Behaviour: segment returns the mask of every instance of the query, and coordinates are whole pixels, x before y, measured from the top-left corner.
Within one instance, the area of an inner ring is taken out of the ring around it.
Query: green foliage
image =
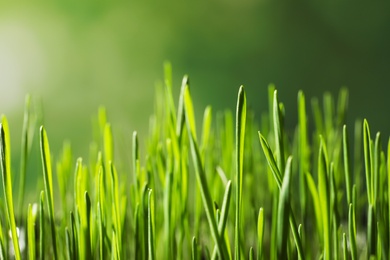
[[[257,123],[253,111],[247,108],[246,94],[242,86],[238,92],[236,118],[228,111],[216,114],[215,121],[211,107],[204,109],[201,140],[197,135],[197,118],[186,75],[183,80],[177,110],[172,93],[172,74],[170,64],[165,64],[165,83],[156,99],[155,116],[151,117],[150,131],[144,151],[137,132],[133,132],[129,171],[120,160],[116,147],[115,127],[110,124],[105,109],[100,107],[89,161],[78,157],[74,167],[72,147],[66,141],[59,157],[51,155],[48,136],[44,127],[40,127],[40,141],[43,185],[39,186],[36,198],[24,196],[24,180],[21,180],[17,208],[22,210],[14,212],[12,181],[14,177],[11,167],[8,122],[4,116],[1,124],[0,155],[4,197],[0,201],[0,253],[2,258],[31,259],[212,259],[358,259],[362,256],[386,260],[390,254],[390,140],[385,154],[379,132],[372,140],[367,120],[357,121],[352,139],[345,123],[348,92],[342,88],[336,103],[331,94],[324,94],[323,110],[318,99],[312,98],[313,118],[307,113],[306,100],[303,92],[298,93],[298,123],[295,133],[284,126],[285,107],[279,100],[275,87],[271,85],[268,92],[271,111],[260,118],[261,126]],[[27,97],[23,135],[20,176],[25,179],[29,171],[27,166],[35,118],[40,117],[32,110]],[[27,230],[26,239],[16,234],[22,228]],[[51,158],[57,158],[55,172],[53,176]]]

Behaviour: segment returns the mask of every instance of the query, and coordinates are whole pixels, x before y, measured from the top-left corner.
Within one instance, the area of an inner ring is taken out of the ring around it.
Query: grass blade
[[[197,242],[196,237],[193,237],[192,242],[192,252],[191,257],[192,255],[192,260],[198,260],[198,255]]]
[[[196,130],[195,123],[194,114],[191,97],[188,88],[185,88],[184,93],[184,104],[185,108],[186,122],[193,160],[195,169],[196,177],[201,193],[202,200],[208,221],[211,231],[212,236],[217,246],[218,252],[222,259],[228,259],[228,255],[227,250],[225,243],[222,238],[219,234],[213,213],[212,199],[211,198],[210,192],[207,186],[207,182],[202,161],[196,139]]]
[[[270,147],[267,142],[263,135],[259,132],[258,133],[259,137],[262,148],[265,156],[267,160],[269,166],[273,174],[275,180],[279,188],[281,188],[282,183],[282,179],[281,174],[278,168],[277,164]]]
[[[277,232],[278,256],[277,254],[278,259],[287,259],[287,255],[288,229],[288,222],[290,213],[289,209],[290,209],[289,205],[290,201],[290,183],[292,168],[291,163],[293,158],[290,156],[287,161],[285,174],[284,175],[282,186],[280,191],[280,195],[278,207],[278,221]]]
[[[225,228],[227,223],[228,217],[229,208],[231,195],[231,181],[229,180],[226,186],[225,192],[222,205],[221,212],[218,224],[218,229],[219,235],[223,237],[223,236],[225,232]],[[212,259],[216,259],[217,253],[217,249],[215,246],[214,249],[212,256]],[[229,254],[229,258],[231,258],[231,255]],[[228,252],[229,253],[229,249]]]
[[[273,108],[273,113],[274,121],[273,119],[274,127],[275,142],[276,148],[276,155],[278,166],[280,172],[284,172],[285,165],[284,150],[284,144],[283,137],[284,139],[283,126],[283,115],[277,96],[277,90],[274,91]]]
[[[156,259],[154,245],[154,206],[152,194],[152,190],[149,190],[148,195],[148,251],[149,259],[153,260]]]
[[[20,169],[19,182],[18,207],[19,205],[19,214],[22,214],[23,210],[24,197],[27,162],[29,153],[29,148],[30,138],[29,134],[30,114],[30,103],[31,97],[27,94],[25,101],[25,106],[23,124],[21,147]]]
[[[12,182],[11,167],[11,163],[10,140],[8,122],[5,116],[3,116],[2,121],[0,125],[0,160],[1,164],[2,180],[5,202],[8,223],[11,231],[12,236],[12,240],[15,254],[15,258],[18,260],[21,259],[21,256],[15,219],[14,208],[12,194]]]
[[[319,199],[321,211],[323,225],[324,249],[324,259],[331,259],[331,241],[330,218],[330,192],[328,176],[326,153],[324,140],[321,137],[320,149],[319,153],[318,166],[318,189]]]
[[[51,228],[51,233],[53,250],[55,259],[58,259],[57,249],[56,242],[56,232],[55,228],[54,209],[53,187],[52,184],[52,172],[50,155],[50,151],[49,144],[47,136],[46,131],[42,125],[40,131],[40,141],[41,155],[43,171],[43,176],[46,196],[46,200],[48,209],[48,215]]]
[[[305,173],[309,171],[309,152],[307,142],[308,142],[307,131],[307,126],[306,107],[305,96],[303,92],[299,90],[298,97],[298,108],[299,130],[299,143],[298,147],[299,151],[299,178],[300,184],[299,182],[300,201],[303,218],[306,214],[306,192],[305,177]]]
[[[343,233],[343,258],[344,260],[348,260],[348,248],[347,244],[346,233]]]
[[[35,260],[36,258],[36,253],[35,248],[36,250],[35,237],[35,217],[33,211],[33,207],[30,203],[28,206],[27,219],[27,226],[28,246],[28,250],[29,248],[28,255],[28,259],[31,260]]]
[[[373,204],[372,191],[371,189],[372,187],[371,181],[373,172],[372,159],[372,153],[371,142],[369,126],[367,120],[364,120],[363,126],[364,146],[364,157],[365,165],[366,181],[366,185],[368,200],[369,204],[371,205]]]
[[[263,259],[263,247],[264,229],[264,212],[263,208],[260,208],[258,216],[257,230],[258,248],[258,252],[257,259],[259,260]]]
[[[352,197],[351,178],[350,166],[349,153],[349,143],[347,129],[346,125],[344,125],[343,128],[343,149],[344,161],[345,181],[347,197],[347,200],[348,204],[352,203]]]
[[[39,214],[39,253],[40,259],[44,260],[45,258],[45,246],[44,248],[45,242],[45,226],[44,207],[44,191],[41,191],[40,195]]]
[[[244,147],[245,134],[246,118],[246,97],[244,89],[242,85],[239,90],[238,97],[236,115],[236,186],[236,200],[235,223],[235,259],[239,260],[241,257],[241,249],[239,241],[240,233],[241,218],[242,190],[243,173]]]

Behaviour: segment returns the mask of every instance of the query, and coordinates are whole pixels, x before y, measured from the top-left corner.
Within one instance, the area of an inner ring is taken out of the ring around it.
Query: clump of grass
[[[238,91],[236,116],[230,111],[213,113],[211,107],[205,108],[202,127],[198,128],[188,77],[184,76],[177,108],[172,95],[172,72],[169,64],[165,64],[165,82],[156,89],[155,115],[151,117],[149,136],[146,141],[145,154],[141,154],[137,131],[132,134],[131,170],[126,170],[114,152],[116,139],[105,109],[100,108],[95,120],[94,128],[95,138],[91,145],[89,158],[73,158],[71,145],[67,142],[55,163],[55,172],[52,168],[48,134],[43,126],[39,126],[36,119],[41,117],[32,107],[31,98],[27,97],[22,138],[22,153],[20,157],[19,186],[12,186],[16,171],[11,168],[9,128],[6,117],[2,116],[0,142],[1,171],[4,196],[0,199],[0,258],[7,259],[188,259],[350,259],[366,258],[387,259],[390,255],[390,141],[386,152],[381,146],[382,142],[380,133],[372,138],[367,120],[357,120],[352,132],[345,124],[349,92],[342,88],[336,101],[329,93],[324,93],[322,109],[318,98],[313,98],[309,108],[302,90],[297,95],[298,120],[296,129],[286,129],[284,125],[286,114],[275,87],[271,85],[268,94],[270,111],[255,118],[254,111],[248,110],[245,89],[241,86]],[[35,198],[25,197],[25,179],[29,174],[29,158],[33,158],[34,132],[39,132],[39,142],[43,184],[38,185]],[[18,191],[17,203],[14,207],[13,187]],[[202,130],[200,139],[196,132]]]

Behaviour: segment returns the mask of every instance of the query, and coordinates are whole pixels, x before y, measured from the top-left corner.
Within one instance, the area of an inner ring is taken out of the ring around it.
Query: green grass
[[[106,110],[102,107],[98,110],[93,131],[96,135],[90,147],[89,158],[73,158],[72,146],[66,141],[59,156],[50,153],[48,134],[43,126],[37,125],[39,114],[33,108],[32,98],[26,98],[19,172],[11,168],[9,128],[6,117],[2,117],[1,125],[0,152],[3,196],[0,201],[0,257],[7,259],[248,259],[357,259],[363,258],[386,259],[390,256],[390,138],[386,151],[382,147],[381,133],[372,138],[367,120],[357,120],[353,127],[345,126],[349,91],[341,89],[337,100],[327,92],[323,96],[322,108],[319,98],[313,97],[308,108],[304,92],[297,93],[297,109],[298,121],[295,130],[284,127],[286,112],[274,86],[269,87],[268,96],[270,112],[259,115],[247,108],[245,87],[238,88],[236,116],[230,111],[214,112],[210,106],[205,108],[201,126],[196,116],[187,75],[183,79],[177,105],[173,96],[172,73],[170,64],[165,64],[165,84],[156,90],[155,115],[150,118],[150,130],[147,139],[140,141],[136,130],[132,135],[132,156],[125,162],[116,150],[115,126],[110,124]],[[33,158],[34,144],[39,144],[42,167],[38,179],[35,194],[25,190],[26,176],[33,174],[28,166]],[[18,178],[20,186],[13,186],[13,180]],[[17,236],[22,230],[26,236]]]

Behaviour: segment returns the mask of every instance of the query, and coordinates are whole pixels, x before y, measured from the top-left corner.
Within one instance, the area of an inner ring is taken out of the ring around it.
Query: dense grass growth
[[[285,110],[274,87],[269,87],[269,112],[261,115],[259,122],[255,121],[254,111],[247,110],[245,87],[239,87],[236,115],[229,111],[213,113],[211,107],[206,107],[201,128],[197,122],[191,96],[188,77],[184,76],[178,103],[173,102],[171,69],[168,63],[165,67],[165,84],[156,89],[155,115],[150,118],[150,131],[145,154],[141,154],[137,131],[132,134],[132,155],[128,162],[132,167],[131,171],[122,170],[119,165],[113,133],[104,108],[99,109],[94,130],[96,137],[91,145],[89,158],[73,158],[71,147],[67,142],[53,165],[49,144],[49,134],[42,125],[38,127],[27,97],[24,124],[19,186],[12,183],[17,171],[11,168],[9,128],[6,117],[1,120],[0,150],[3,196],[1,201],[0,258],[33,259],[300,259],[353,259],[374,257],[387,260],[390,255],[390,199],[390,142],[385,154],[379,132],[373,139],[367,121],[358,121],[352,128],[345,126],[348,98],[347,89],[341,89],[337,99],[326,93],[321,106],[319,100],[313,98],[309,106],[302,91],[297,94],[298,120],[296,130],[284,128]],[[25,182],[34,132],[39,134],[43,183],[36,192],[36,200],[24,196]]]

